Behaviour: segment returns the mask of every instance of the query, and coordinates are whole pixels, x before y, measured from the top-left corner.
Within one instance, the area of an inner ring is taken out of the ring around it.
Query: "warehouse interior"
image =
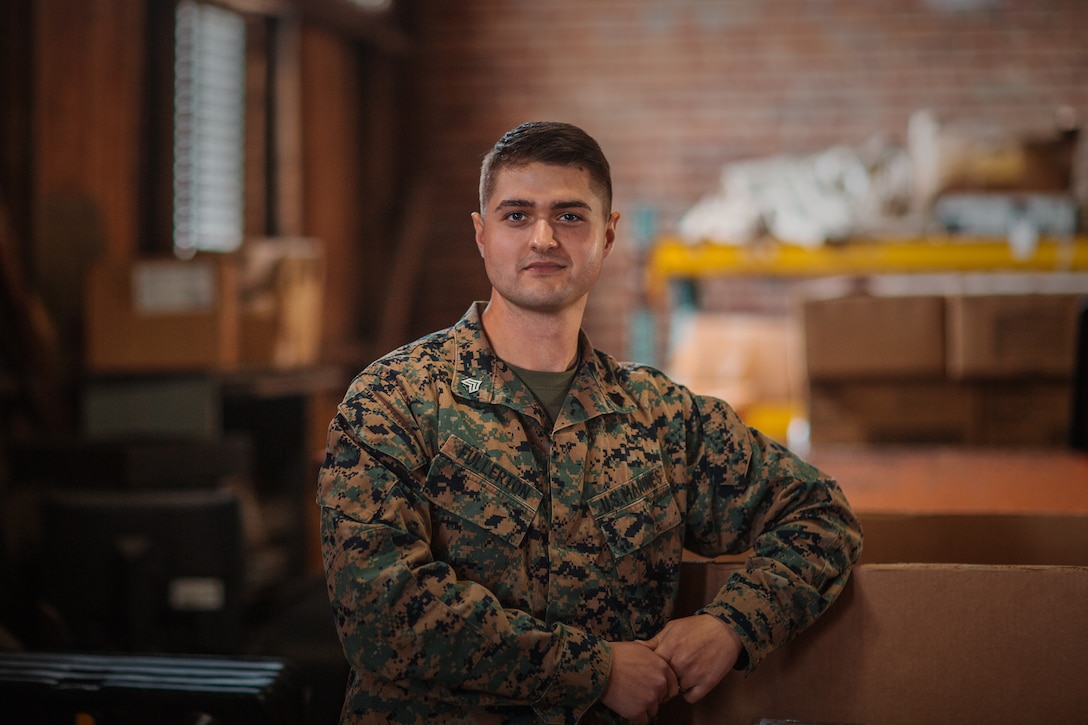
[[[1026,707],[1042,722],[1088,711],[1081,684],[1088,623],[1076,610],[1088,590],[1088,151],[1080,132],[1088,113],[1088,5],[1078,0],[780,0],[559,0],[537,3],[488,0],[13,0],[0,8],[0,693],[13,678],[4,653],[154,653],[281,658],[297,668],[305,702],[294,722],[337,722],[347,670],[325,598],[314,495],[327,427],[353,374],[388,350],[451,324],[490,288],[471,236],[481,158],[504,131],[528,120],[565,120],[598,139],[612,166],[619,239],[588,305],[584,328],[598,349],[661,368],[694,391],[727,399],[746,422],[785,443],[837,478],[866,526],[865,568],[838,616],[752,678],[732,680],[701,705],[670,711],[668,723],[758,722],[760,716],[822,722],[917,722],[966,708],[980,721],[1015,722]],[[999,660],[1004,651],[971,628],[985,610],[1028,642],[1020,667],[971,678],[912,660],[926,646],[896,628],[931,626],[916,610],[956,599],[964,607],[937,615],[946,662]],[[687,562],[709,586],[731,562]],[[992,693],[1028,670],[1015,707]],[[1013,616],[1033,606],[1053,606],[1048,626]],[[872,647],[899,665],[873,664]],[[890,678],[920,689],[896,691]]]

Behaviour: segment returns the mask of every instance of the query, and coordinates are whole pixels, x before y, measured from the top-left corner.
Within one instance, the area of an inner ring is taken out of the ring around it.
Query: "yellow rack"
[[[646,289],[651,306],[668,306],[668,284],[675,280],[738,276],[792,278],[894,274],[1014,272],[1057,272],[1088,271],[1088,237],[1042,238],[1029,256],[1015,255],[1006,239],[946,235],[888,239],[856,240],[810,248],[770,241],[742,246],[714,243],[691,244],[677,237],[661,237],[648,252],[646,271]],[[749,405],[741,414],[745,421],[784,443],[790,421],[805,415],[797,405],[774,401],[758,401]]]
[[[660,294],[671,279],[732,276],[811,277],[839,275],[969,272],[1060,272],[1088,270],[1088,237],[1041,238],[1030,256],[1017,256],[1006,239],[959,236],[927,236],[889,240],[859,240],[810,248],[772,242],[740,246],[710,243],[691,244],[675,237],[663,237],[651,249],[646,270],[648,291],[653,295]]]

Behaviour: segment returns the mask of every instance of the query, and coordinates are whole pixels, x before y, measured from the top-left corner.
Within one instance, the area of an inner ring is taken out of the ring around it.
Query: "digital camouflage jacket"
[[[372,364],[353,381],[332,423],[318,487],[323,556],[336,625],[352,670],[343,722],[442,723],[614,722],[615,715],[598,703],[610,671],[610,642],[652,637],[674,612],[683,547],[705,556],[754,551],[750,559],[703,610],[731,624],[745,645],[748,669],[814,621],[839,594],[860,551],[860,528],[837,484],[756,430],[746,428],[726,402],[694,394],[651,367],[619,363],[581,337],[581,359],[568,396],[554,425],[519,378],[491,351],[475,304],[456,325],[399,349]]]

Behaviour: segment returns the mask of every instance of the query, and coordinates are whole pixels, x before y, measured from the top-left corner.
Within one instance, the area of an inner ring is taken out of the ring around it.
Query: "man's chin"
[[[555,293],[553,294],[522,294],[507,299],[511,305],[524,311],[540,314],[555,314],[565,311],[576,304],[577,300],[568,295]]]

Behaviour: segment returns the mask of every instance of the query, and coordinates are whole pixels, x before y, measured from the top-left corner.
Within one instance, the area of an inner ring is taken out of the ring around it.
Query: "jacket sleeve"
[[[750,552],[747,561],[701,611],[720,617],[733,627],[745,645],[748,660],[737,664],[751,671],[771,651],[789,641],[815,621],[840,594],[861,551],[862,535],[860,524],[836,482],[757,430],[747,428],[727,404],[714,398],[696,397],[691,438],[693,455],[689,463],[689,547],[704,556]]]
[[[400,404],[401,396],[371,392],[358,386],[345,400],[332,424],[318,485],[323,558],[336,625],[350,665],[380,681],[425,683],[429,697],[451,697],[466,704],[528,704],[545,720],[576,720],[604,691],[611,663],[610,645],[579,629],[558,624],[550,626],[524,612],[503,607],[491,591],[478,583],[459,579],[452,568],[432,555],[429,502],[420,495],[417,478],[426,474],[430,459],[413,406]]]

